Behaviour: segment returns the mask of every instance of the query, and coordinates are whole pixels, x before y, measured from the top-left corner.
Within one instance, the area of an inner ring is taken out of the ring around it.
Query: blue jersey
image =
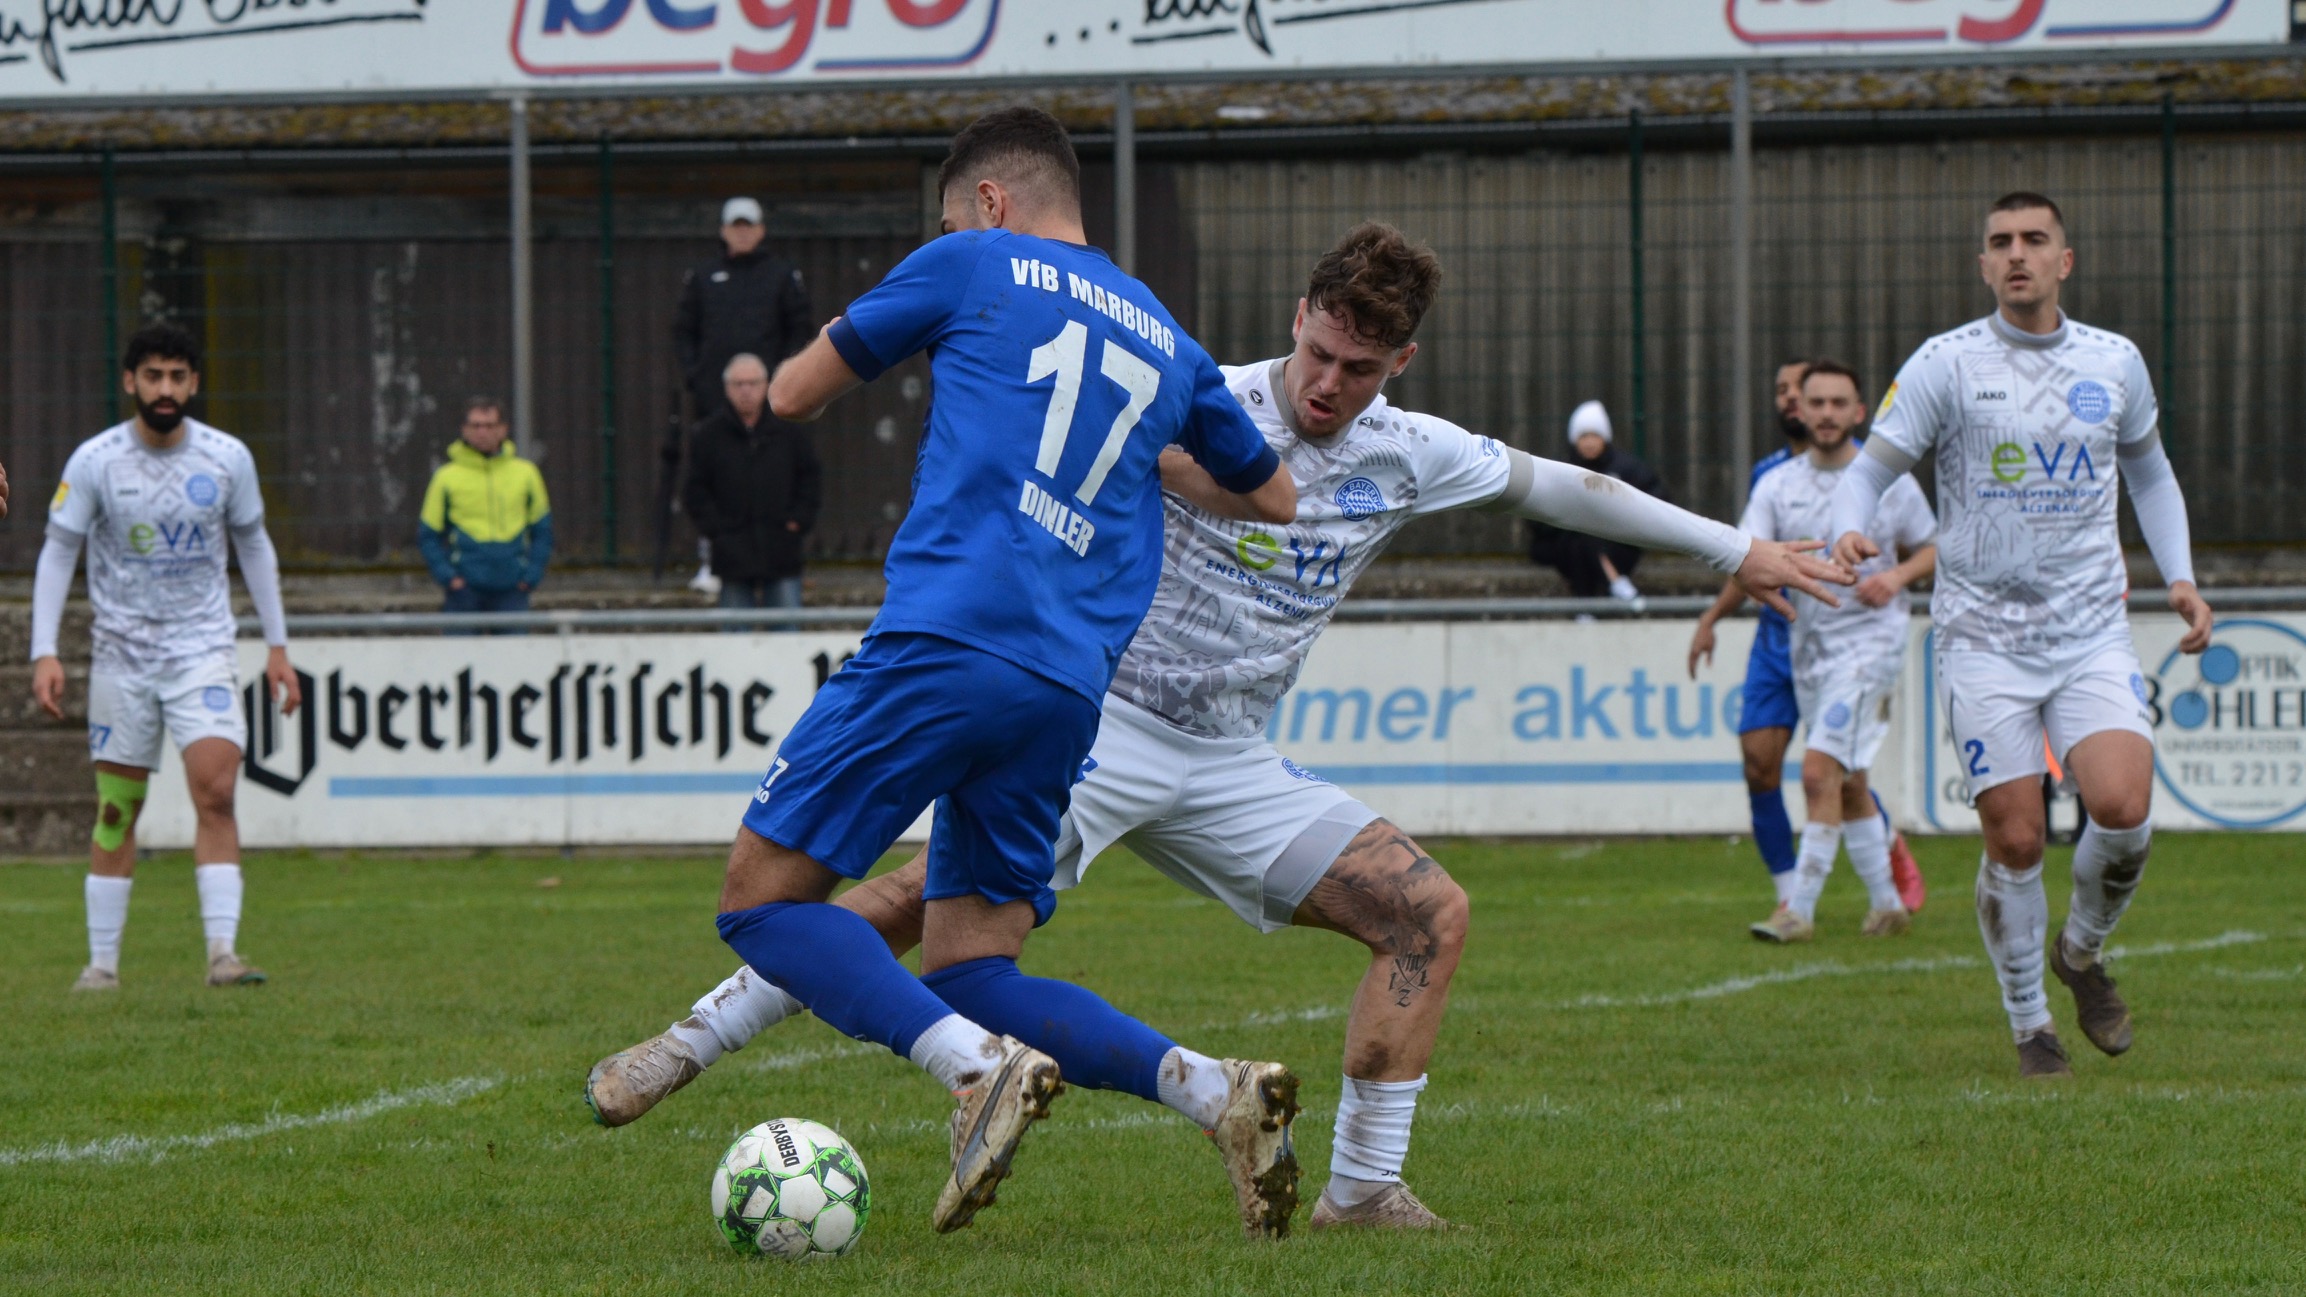
[[[1095,249],[994,229],[947,234],[911,254],[832,325],[830,340],[853,371],[868,381],[918,351],[929,350],[934,388],[916,468],[910,512],[893,539],[885,567],[888,594],[873,630],[934,634],[990,652],[1099,701],[1154,592],[1161,566],[1163,520],[1156,464],[1164,446],[1179,444],[1229,490],[1254,491],[1278,468],[1278,458],[1232,396],[1217,365],[1181,330],[1151,292]]]

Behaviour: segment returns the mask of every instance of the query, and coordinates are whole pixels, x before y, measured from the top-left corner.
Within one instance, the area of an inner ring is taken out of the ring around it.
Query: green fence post
[[[613,147],[607,134],[601,135],[598,148],[599,188],[600,352],[603,562],[611,566],[618,562],[618,487],[616,425],[616,319],[614,269],[614,198]]]
[[[1634,455],[1646,459],[1646,336],[1643,213],[1643,131],[1639,110],[1629,113],[1629,156],[1628,225],[1630,242],[1632,419]]]
[[[2176,130],[2174,97],[2166,92],[2162,104],[2162,272],[2161,367],[2159,403],[2164,431],[2169,429],[2175,404],[2174,376],[2176,367],[2177,326],[2176,183]]]
[[[118,408],[119,382],[113,371],[121,355],[118,318],[119,276],[117,238],[117,200],[114,151],[107,143],[101,151],[101,213],[100,217],[102,306],[105,346],[103,407],[107,417]]]

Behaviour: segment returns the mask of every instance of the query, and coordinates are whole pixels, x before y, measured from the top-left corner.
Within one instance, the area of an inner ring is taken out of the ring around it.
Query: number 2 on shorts
[[[1990,774],[1991,768],[1985,764],[1985,746],[1980,739],[1971,739],[1962,744],[1963,751],[1968,754],[1967,773],[1972,777]]]

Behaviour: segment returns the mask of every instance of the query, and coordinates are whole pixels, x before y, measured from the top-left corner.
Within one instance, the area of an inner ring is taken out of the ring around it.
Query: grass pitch
[[[252,859],[243,947],[275,980],[257,990],[207,990],[188,861],[162,856],[140,869],[118,996],[66,995],[84,954],[79,867],[0,867],[7,1071],[0,1120],[0,1292],[482,1292],[1199,1293],[2293,1293],[2305,1291],[2306,919],[2292,837],[2168,837],[2162,838],[2115,965],[2136,1010],[2138,1047],[2118,1061],[2091,1052],[2052,983],[2078,1073],[2069,1083],[2022,1085],[1968,902],[1975,841],[1917,841],[1934,897],[1908,940],[1861,941],[1862,894],[1844,869],[1828,893],[1816,944],[1776,950],[1745,937],[1767,891],[1749,847],[1715,839],[1626,843],[1428,843],[1474,896],[1474,934],[1420,1113],[1407,1177],[1434,1207],[1468,1227],[1442,1237],[1317,1236],[1258,1246],[1239,1239],[1218,1158],[1185,1122],[1129,1097],[1072,1091],[1024,1147],[1017,1176],[973,1229],[940,1239],[925,1220],[945,1164],[945,1096],[908,1066],[807,1020],[778,1027],[629,1129],[594,1128],[578,1095],[594,1058],[661,1028],[734,965],[710,927],[717,860],[268,855]],[[1297,930],[1263,938],[1116,852],[1032,942],[1027,968],[1084,982],[1203,1052],[1285,1059],[1308,1080],[1298,1140],[1309,1195],[1325,1177],[1345,1002],[1366,958],[1337,936]],[[853,1139],[873,1172],[874,1210],[860,1254],[831,1266],[791,1268],[734,1257],[706,1219],[709,1170],[735,1131],[777,1114],[824,1120]],[[2062,916],[2066,853],[2052,853],[2054,913]]]

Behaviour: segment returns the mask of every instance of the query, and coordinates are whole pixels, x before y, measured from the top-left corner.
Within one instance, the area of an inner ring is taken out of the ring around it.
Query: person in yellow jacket
[[[553,546],[553,528],[546,486],[535,464],[519,456],[510,441],[501,402],[479,395],[468,400],[459,440],[448,447],[446,460],[431,477],[420,512],[419,547],[435,580],[445,589],[444,612],[514,612],[527,610],[531,593],[542,581]]]

